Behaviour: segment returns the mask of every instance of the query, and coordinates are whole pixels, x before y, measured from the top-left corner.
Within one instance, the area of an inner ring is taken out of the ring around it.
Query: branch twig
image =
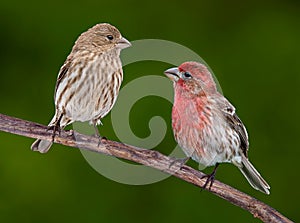
[[[117,157],[136,162],[159,170],[168,173],[197,186],[202,187],[206,179],[201,179],[205,174],[190,167],[185,165],[181,168],[177,168],[172,166],[175,160],[156,151],[139,148],[113,141],[107,140],[103,140],[101,146],[98,146],[98,138],[81,134],[74,131],[61,131],[60,135],[55,137],[55,142],[61,144],[68,146],[87,150]],[[233,204],[246,210],[258,218],[265,222],[293,222],[271,207],[256,199],[225,184],[216,180],[215,180],[210,192],[228,201]],[[52,139],[52,131],[48,131],[47,126],[0,114],[0,130],[14,134],[35,138],[50,140]]]

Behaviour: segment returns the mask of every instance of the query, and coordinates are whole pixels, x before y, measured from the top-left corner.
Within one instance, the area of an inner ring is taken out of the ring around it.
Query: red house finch
[[[219,163],[227,162],[232,163],[237,166],[246,178],[252,187],[265,193],[269,194],[270,187],[250,162],[249,162],[247,153],[249,145],[247,132],[243,124],[235,112],[235,109],[226,98],[217,91],[216,85],[208,69],[202,64],[195,62],[185,62],[177,68],[172,68],[165,71],[165,73],[173,82],[175,95],[174,96],[174,103],[172,111],[172,125],[175,139],[186,155],[206,167],[216,165],[212,174],[206,176],[207,180],[204,186],[205,188],[210,180],[210,186],[213,184],[214,176]]]
[[[97,135],[100,136],[96,125],[101,123],[101,119],[110,111],[114,104],[118,95],[123,76],[122,66],[120,58],[120,51],[125,48],[131,46],[129,41],[122,37],[118,29],[110,24],[102,23],[94,26],[79,36],[74,45],[71,52],[64,63],[59,72],[55,89],[54,100],[55,98],[55,114],[49,125],[54,131],[54,136],[56,131],[75,121],[79,121],[83,122],[88,121],[93,124]],[[38,151],[42,153],[46,153],[52,144],[52,142],[44,140],[36,140],[30,148],[34,151]]]

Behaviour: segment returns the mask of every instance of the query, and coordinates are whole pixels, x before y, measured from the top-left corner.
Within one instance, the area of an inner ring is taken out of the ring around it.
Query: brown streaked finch
[[[106,23],[102,23],[94,26],[79,36],[74,45],[71,52],[62,66],[59,72],[56,84],[54,97],[55,105],[55,114],[49,125],[49,129],[53,129],[53,137],[52,141],[41,140],[39,139],[34,142],[30,148],[34,151],[38,151],[45,154],[50,148],[54,140],[55,132],[76,121],[86,122],[87,121],[94,125],[97,136],[101,137],[96,126],[101,123],[101,119],[111,110],[117,98],[123,77],[122,65],[120,58],[120,51],[125,48],[131,46],[130,42],[124,38],[116,27]]]
[[[195,62],[185,62],[177,68],[172,68],[165,71],[165,75],[169,77],[173,82],[174,90],[174,102],[172,112],[172,126],[175,139],[186,155],[205,167],[216,165],[214,171],[210,174],[206,176],[207,180],[203,187],[205,188],[210,181],[210,187],[213,183],[215,174],[219,163],[232,163],[239,168],[252,187],[264,193],[269,194],[270,187],[267,183],[261,176],[248,159],[248,135],[245,127],[235,112],[235,108],[231,104],[223,95],[219,93],[211,74],[205,65]]]

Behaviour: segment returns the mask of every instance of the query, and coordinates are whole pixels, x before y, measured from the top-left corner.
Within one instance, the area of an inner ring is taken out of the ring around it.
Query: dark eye
[[[188,72],[184,72],[183,75],[184,78],[191,78],[193,76]]]
[[[108,35],[106,36],[108,40],[113,40],[115,38],[111,35]]]

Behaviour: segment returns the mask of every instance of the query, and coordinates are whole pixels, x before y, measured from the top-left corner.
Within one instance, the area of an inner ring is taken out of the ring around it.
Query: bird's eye
[[[184,72],[183,75],[184,78],[191,78],[193,76],[188,72]]]
[[[113,40],[115,38],[111,35],[108,35],[106,36],[108,40]]]

